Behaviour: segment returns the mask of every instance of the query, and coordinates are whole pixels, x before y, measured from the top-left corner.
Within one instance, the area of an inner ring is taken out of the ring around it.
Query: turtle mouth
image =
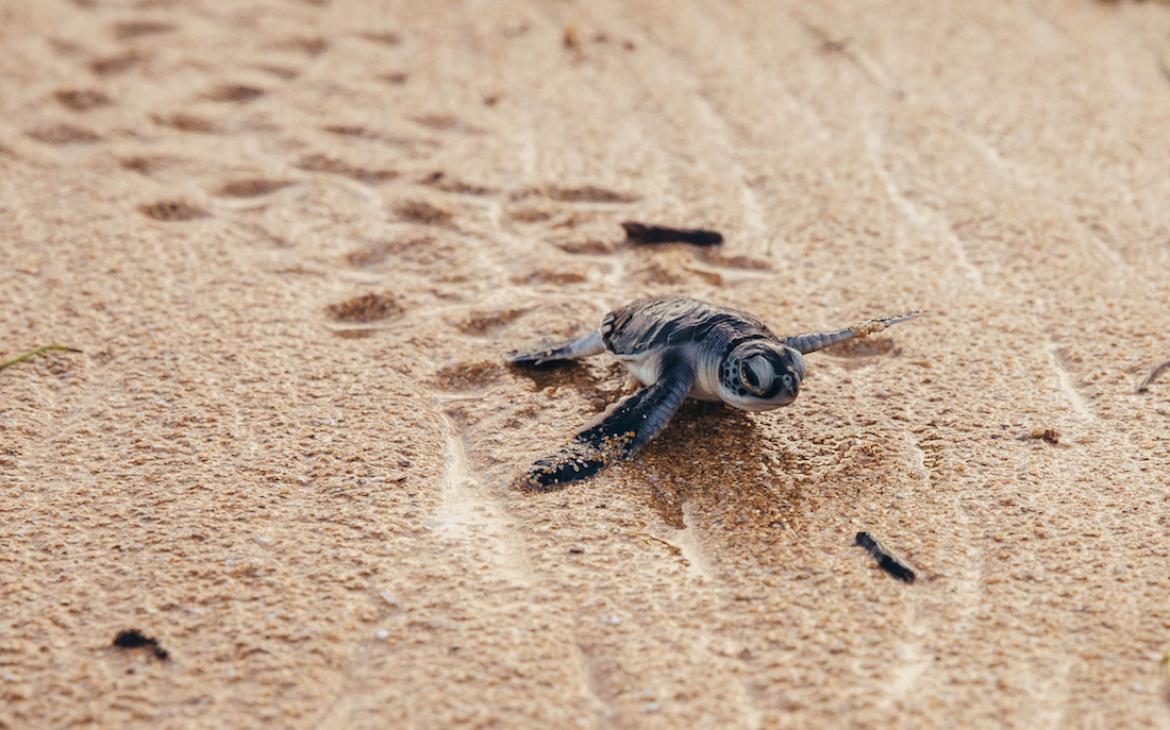
[[[798,378],[793,373],[785,373],[783,376],[776,378],[776,385],[779,391],[784,394],[786,403],[790,403],[796,399],[799,393],[800,383]]]

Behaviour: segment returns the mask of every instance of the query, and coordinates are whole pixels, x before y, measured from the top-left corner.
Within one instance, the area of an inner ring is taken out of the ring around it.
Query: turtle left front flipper
[[[832,331],[808,333],[785,338],[784,343],[804,354],[808,354],[819,351],[848,340],[859,337],[864,338],[882,331],[893,325],[914,319],[926,313],[922,311],[916,310],[895,315],[886,316],[866,321],[848,328]]]
[[[575,436],[573,442],[557,454],[537,461],[520,480],[520,486],[535,491],[553,491],[569,483],[589,478],[613,461],[631,456],[661,433],[687,397],[696,378],[692,367],[680,358],[664,358],[662,369],[656,382],[621,400]]]

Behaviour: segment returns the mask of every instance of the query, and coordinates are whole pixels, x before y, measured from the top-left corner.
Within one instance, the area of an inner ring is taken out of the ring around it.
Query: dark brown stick
[[[905,566],[894,558],[871,536],[866,532],[857,532],[855,539],[855,545],[860,546],[872,555],[878,563],[879,568],[896,579],[909,583],[913,583],[916,577],[914,571]]]
[[[713,246],[722,243],[723,239],[722,234],[716,231],[701,229],[685,229],[654,225],[649,225],[632,221],[626,221],[621,224],[626,232],[628,241],[641,244],[655,244],[675,242],[680,242],[700,246]]]

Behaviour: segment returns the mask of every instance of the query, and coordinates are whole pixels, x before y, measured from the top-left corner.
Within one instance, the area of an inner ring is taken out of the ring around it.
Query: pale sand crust
[[[56,341],[85,351],[47,354],[0,373],[0,727],[890,727],[895,726],[1170,727],[1164,652],[1170,638],[1170,381],[1133,388],[1170,351],[1170,83],[1161,68],[1170,11],[1156,3],[1036,2],[474,2],[10,0],[0,5],[0,357]],[[572,334],[632,297],[676,291],[754,311],[779,332],[794,333],[922,307],[932,313],[850,349],[814,355],[800,400],[786,411],[748,415],[691,405],[642,458],[558,494],[532,495],[509,488],[513,478],[622,392],[622,375],[610,361],[530,377],[502,367],[501,353],[532,338]],[[718,251],[620,246],[620,220],[720,229],[727,239]],[[913,586],[891,580],[852,541],[864,529],[919,572]],[[128,627],[159,639],[171,659],[109,646]],[[1055,428],[1059,444],[1025,437]]]

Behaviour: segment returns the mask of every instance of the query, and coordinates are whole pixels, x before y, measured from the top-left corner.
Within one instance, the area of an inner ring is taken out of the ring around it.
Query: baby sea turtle
[[[855,337],[864,337],[920,315],[914,312],[874,319],[849,328],[779,338],[754,315],[680,296],[640,299],[606,314],[600,328],[554,347],[527,352],[508,353],[507,361],[518,366],[542,366],[609,352],[645,387],[615,404],[576,435],[570,446],[559,454],[536,462],[521,480],[522,487],[546,492],[594,475],[612,460],[630,456],[661,433],[686,398],[723,402],[740,410],[761,411],[789,405],[796,399],[805,371],[803,356]]]

